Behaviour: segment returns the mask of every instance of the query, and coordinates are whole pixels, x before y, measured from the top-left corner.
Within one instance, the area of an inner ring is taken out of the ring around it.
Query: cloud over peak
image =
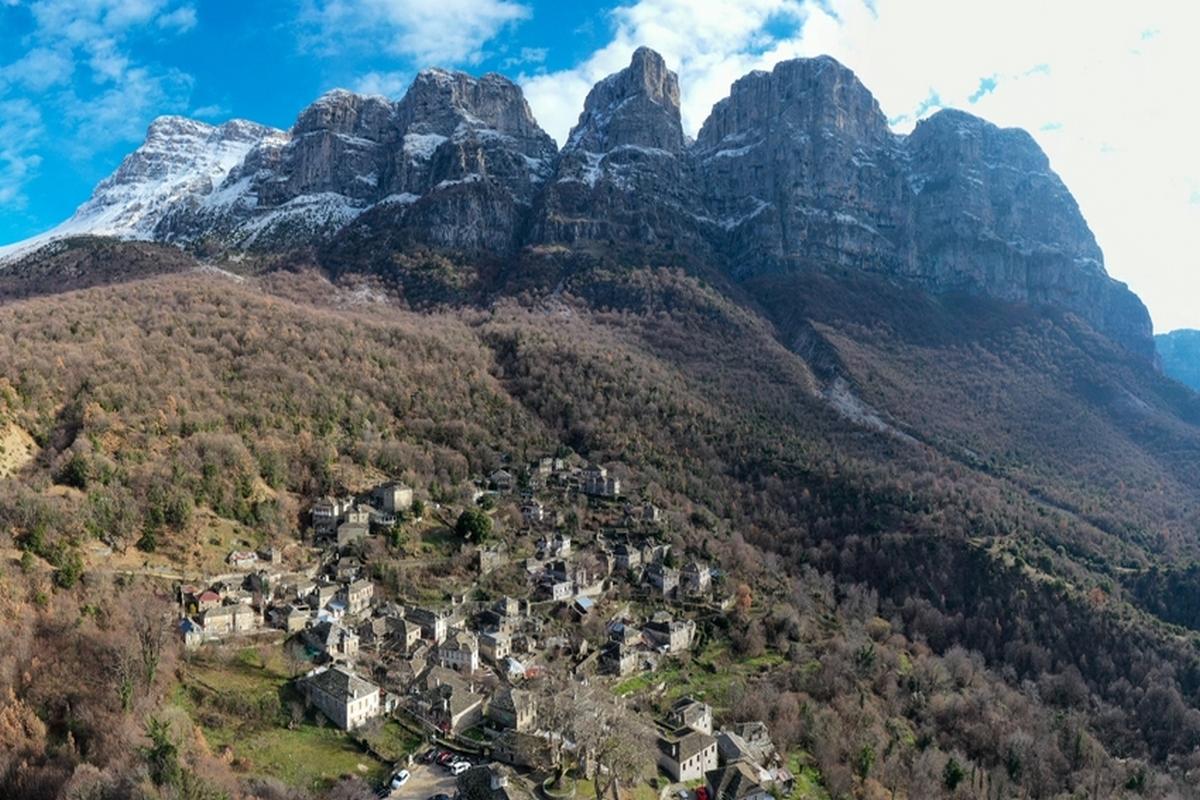
[[[415,0],[307,0],[300,15],[302,47],[325,56],[338,56],[348,51],[369,52],[377,50],[408,62],[410,66],[444,65],[477,63],[484,56],[484,46],[509,25],[528,19],[533,13],[528,6],[508,0],[438,0],[434,3]]]

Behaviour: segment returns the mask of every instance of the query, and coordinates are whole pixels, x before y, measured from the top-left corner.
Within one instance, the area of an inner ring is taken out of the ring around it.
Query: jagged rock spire
[[[676,74],[668,69],[661,55],[645,46],[634,51],[629,67],[602,80],[588,94],[578,123],[572,131],[566,148],[602,153],[626,146],[681,152],[685,147],[680,114],[680,91]]]

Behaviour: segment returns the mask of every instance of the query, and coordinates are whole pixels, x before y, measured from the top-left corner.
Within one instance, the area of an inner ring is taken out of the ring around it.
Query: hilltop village
[[[631,689],[653,686],[665,697],[663,666],[689,659],[706,638],[704,623],[749,606],[746,587],[729,587],[719,567],[681,549],[672,537],[670,515],[649,501],[630,499],[621,480],[603,466],[550,456],[522,466],[504,464],[475,482],[471,503],[460,509],[421,498],[413,488],[391,480],[359,493],[312,498],[303,546],[232,550],[226,560],[230,572],[210,580],[179,585],[179,634],[190,651],[216,643],[265,637],[282,648],[295,667],[295,685],[308,713],[355,736],[389,720],[478,764],[491,764],[493,783],[534,788],[533,777],[573,775],[618,783],[638,781],[656,763],[659,774],[653,785],[691,787],[698,799],[753,800],[790,794],[794,780],[762,720],[747,719],[715,729],[713,707],[700,696],[685,695],[649,708],[625,700]],[[625,747],[612,744],[614,730]]]

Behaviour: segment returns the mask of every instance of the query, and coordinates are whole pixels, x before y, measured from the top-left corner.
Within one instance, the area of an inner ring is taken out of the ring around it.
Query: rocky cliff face
[[[933,291],[962,290],[1035,305],[1056,305],[1072,310],[1096,329],[1150,360],[1155,359],[1150,318],[1141,301],[1122,284],[1111,279],[1103,268],[1103,256],[1073,197],[1050,167],[1046,156],[1028,133],[1018,129],[1003,129],[961,111],[945,110],[920,123],[904,144],[910,160],[908,180],[916,194],[912,228],[918,256],[907,272]]]
[[[234,247],[272,249],[323,241],[332,257],[358,261],[415,244],[509,255],[528,245],[624,242],[680,250],[722,267],[737,279],[809,269],[850,268],[910,280],[933,292],[960,291],[1070,309],[1102,333],[1149,359],[1155,358],[1149,318],[1139,299],[1104,272],[1102,254],[1071,196],[1032,137],[953,110],[934,114],[907,137],[893,134],[872,95],[850,70],[829,57],[793,60],[739,79],[690,143],[681,128],[678,79],[656,52],[636,50],[629,67],[595,85],[562,152],[535,121],[518,87],[503,77],[425,69],[399,102],[334,90],[303,111],[288,133],[238,121],[215,128],[175,117],[156,121],[143,144],[56,235],[82,232],[179,242],[208,238]]]
[[[747,275],[808,265],[836,264],[877,271],[902,272],[912,261],[912,192],[905,179],[902,141],[892,134],[876,101],[850,70],[828,57],[782,62],[771,73],[755,72],[734,83],[730,96],[716,105],[697,138],[695,151],[702,170],[705,207],[725,233],[724,250],[738,274]]]
[[[540,243],[574,243],[584,241],[629,241],[649,245],[708,249],[708,241],[701,231],[703,216],[695,163],[682,129],[678,77],[668,69],[661,56],[645,47],[634,52],[630,67],[603,80],[593,88],[559,158],[554,180],[544,189],[529,238]]]

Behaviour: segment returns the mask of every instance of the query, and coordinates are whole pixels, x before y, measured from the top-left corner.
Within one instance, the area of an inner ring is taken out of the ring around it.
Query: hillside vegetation
[[[104,548],[201,571],[211,520],[230,522],[252,544],[287,544],[301,536],[307,499],[386,476],[405,480],[433,503],[469,503],[475,479],[501,464],[566,451],[612,467],[634,494],[668,508],[676,546],[718,564],[747,601],[706,628],[714,647],[676,673],[689,683],[734,676],[717,709],[729,719],[762,718],[825,797],[1184,796],[1200,774],[1200,568],[1199,397],[1093,333],[1072,315],[965,297],[934,298],[899,284],[813,272],[730,288],[674,256],[550,254],[489,265],[443,254],[406,255],[372,276],[339,267],[336,286],[298,256],[276,271],[244,264],[247,277],[185,272],[0,305],[0,427],[25,433],[28,452],[13,477],[0,479],[0,544],[8,555],[0,581],[0,795],[117,797],[166,795],[143,765],[157,743],[144,720],[164,708],[183,738],[184,796],[304,797],[307,788],[257,781],[207,746],[184,704],[168,702],[189,673],[174,640],[146,644],[137,622],[170,610],[165,590],[96,554]],[[129,674],[125,695],[113,690],[113,677]],[[755,658],[763,670],[732,669]]]

